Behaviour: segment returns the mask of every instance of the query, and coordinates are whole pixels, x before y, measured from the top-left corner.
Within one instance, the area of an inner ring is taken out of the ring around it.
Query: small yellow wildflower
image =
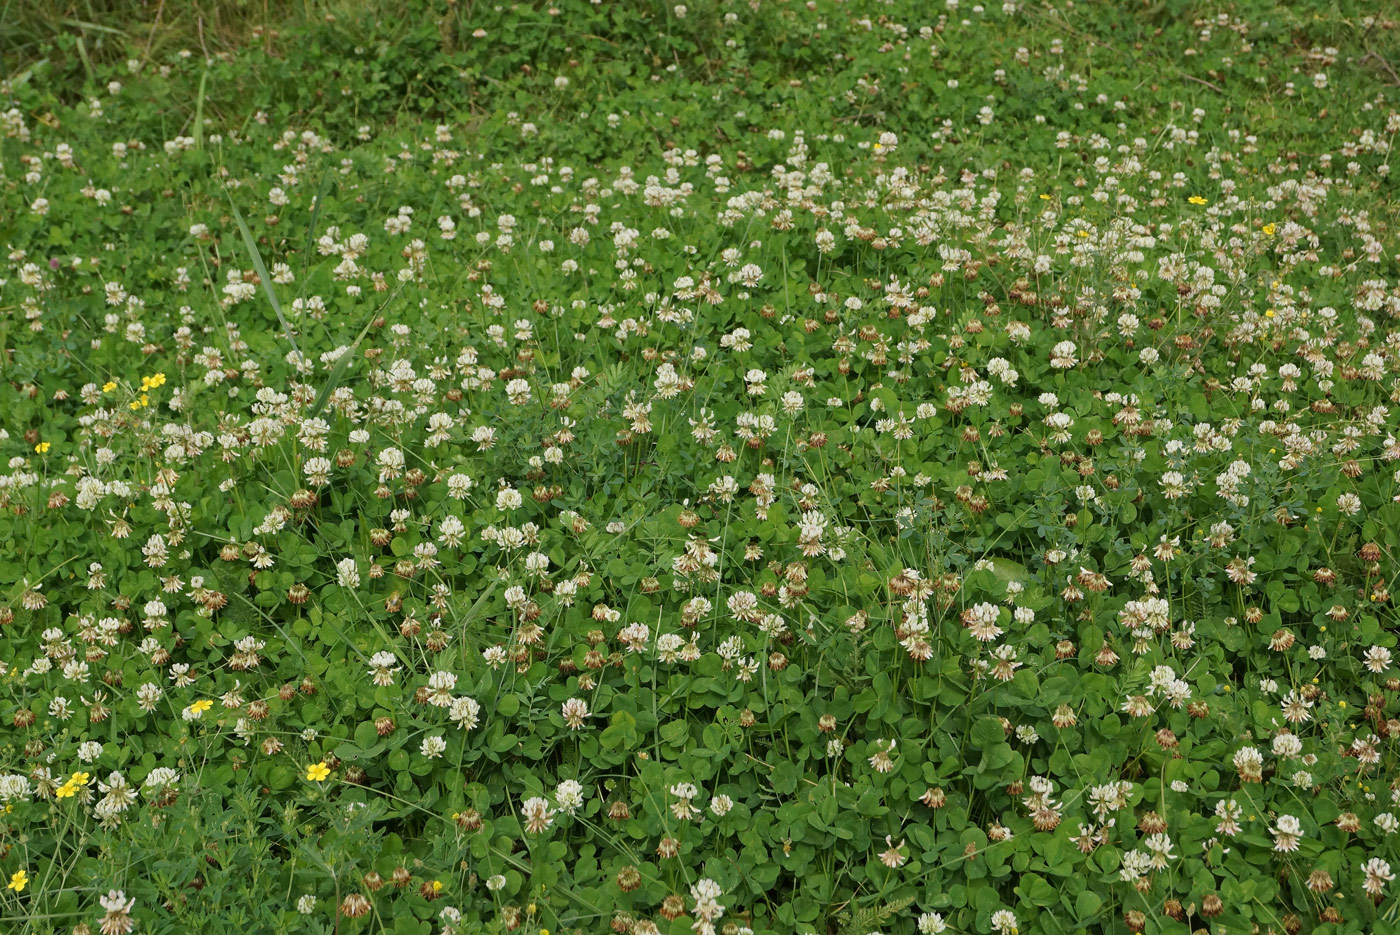
[[[1272,222],[1263,226],[1262,231],[1267,236],[1273,236],[1277,227]]]
[[[1048,201],[1051,200],[1051,195],[1042,193],[1038,196],[1042,200]]]
[[[51,446],[51,442],[40,442],[35,445],[34,449],[38,454],[43,454],[48,452]]]
[[[106,393],[111,391],[117,388],[117,384],[113,381],[107,381],[102,387],[102,392]]]
[[[1208,203],[1206,198],[1196,195],[1198,196],[1192,196],[1188,198],[1188,203],[1195,205],[1204,205]]]
[[[306,773],[306,780],[316,782],[322,782],[326,780],[330,774],[330,770],[324,761],[314,764],[308,765]]]
[[[443,883],[439,880],[434,880],[431,885],[432,889],[435,893],[441,892],[443,888]]]
[[[1344,700],[1340,700],[1338,703],[1339,707],[1345,709],[1347,706],[1347,702]]]
[[[1268,309],[1265,313],[1265,317],[1270,318],[1274,318],[1276,314],[1273,309]]]
[[[26,870],[21,869],[12,873],[6,888],[17,893],[22,892],[27,885],[29,880]]]
[[[191,704],[190,709],[195,715],[199,715],[213,706],[213,701],[206,699],[200,699]]]

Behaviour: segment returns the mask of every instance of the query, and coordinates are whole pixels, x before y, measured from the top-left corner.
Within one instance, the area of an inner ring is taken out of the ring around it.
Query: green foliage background
[[[0,880],[25,870],[27,886],[0,891],[0,932],[99,931],[104,893],[123,890],[139,932],[700,932],[691,886],[716,881],[725,933],[989,932],[1009,910],[1021,932],[1392,932],[1398,901],[1364,890],[1367,860],[1400,861],[1387,821],[1396,789],[1396,670],[1363,661],[1395,641],[1397,282],[1393,178],[1398,17],[1369,4],[764,2],[352,3],[111,3],[4,6],[0,229],[9,257],[0,297],[0,424],[9,473],[0,477],[0,775],[27,779],[0,816]],[[159,767],[178,771],[177,794],[148,787],[110,828],[93,813],[114,771],[138,788]],[[435,671],[480,705],[479,725],[463,731],[426,698]],[[1122,871],[1161,824],[1175,849],[1136,881]],[[802,514],[816,511],[840,557],[803,554]],[[964,625],[983,603],[994,608],[1003,658]],[[734,432],[744,412],[773,416],[773,432],[751,447]],[[549,830],[526,832],[522,803],[538,796],[556,808]],[[660,659],[659,635],[695,636],[698,660]],[[1132,601],[1165,599],[1166,619],[1134,633]],[[686,545],[715,555],[717,578],[681,573]],[[929,614],[928,658],[910,658],[916,604]],[[528,546],[511,549],[481,532],[531,523]],[[1164,702],[1161,667],[1189,686],[1191,707]],[[1280,815],[1302,822],[1298,850],[1277,850]],[[308,481],[307,461],[344,453],[324,486]],[[376,652],[395,654],[393,685],[370,681]],[[676,813],[681,783],[697,786],[698,820]],[[1219,479],[1238,460],[1251,468],[1232,500]],[[629,653],[619,631],[647,624],[648,648]],[[1232,800],[1243,828],[1222,833],[1216,804]],[[576,812],[557,811],[566,780],[585,789]],[[1258,747],[1265,767],[1252,782],[1236,751]],[[368,235],[352,273],[339,268],[355,232]],[[760,616],[730,613],[735,592],[757,596]],[[141,550],[159,533],[170,555],[155,568]],[[561,710],[576,697],[591,713],[576,731]],[[685,277],[717,289],[721,303],[686,294]],[[102,480],[95,508],[79,502],[83,477]],[[1285,730],[1302,739],[1301,757],[1275,753]],[[460,547],[443,543],[446,516],[467,529]],[[81,792],[57,797],[66,776],[87,771]],[[1285,722],[1288,699],[1307,701],[1307,720]],[[679,393],[661,392],[661,364],[678,372]],[[717,652],[731,638],[755,674]],[[409,205],[412,234],[384,230]],[[462,499],[447,484],[458,472],[476,482]],[[324,419],[324,452],[301,433]]]

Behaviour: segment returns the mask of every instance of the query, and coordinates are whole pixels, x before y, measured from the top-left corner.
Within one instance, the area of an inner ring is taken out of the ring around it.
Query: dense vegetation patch
[[[1391,164],[1397,114],[1396,23],[1345,5],[690,2],[300,6],[274,25],[242,5],[113,5],[104,13],[20,5],[0,96],[0,374],[0,930],[7,932],[353,932],[655,935],[1390,932],[1400,911],[1400,661],[1395,660],[1400,498],[1400,262]]]

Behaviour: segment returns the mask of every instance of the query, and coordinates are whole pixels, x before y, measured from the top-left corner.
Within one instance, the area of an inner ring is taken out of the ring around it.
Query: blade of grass
[[[302,356],[274,290],[269,276],[256,242],[233,198],[232,193],[226,191],[233,214],[239,228],[246,249],[249,254],[264,291],[271,304],[281,326],[285,337],[299,356]]]
[[[307,418],[316,418],[324,408],[331,393],[338,387],[351,360],[370,328],[383,310],[394,300],[403,289],[405,284],[401,282],[380,306],[372,310],[369,317],[350,347],[338,360],[327,382],[321,389],[311,412]]]
[[[127,33],[120,29],[110,26],[94,22],[81,20],[73,18],[65,18],[60,20],[61,24],[72,26],[85,31],[95,31],[123,37],[127,37]]]
[[[306,277],[311,260],[311,253],[314,241],[318,218],[331,177],[331,173],[327,171],[323,173],[316,197],[313,203],[305,248],[303,252],[303,267],[301,273],[301,289],[304,290],[306,286]]]
[[[159,4],[146,43],[141,62],[142,69],[149,60],[153,41],[157,30],[160,24],[165,4],[165,0],[159,0]]]
[[[9,84],[11,91],[14,89],[26,84],[30,81],[36,71],[49,64],[49,58],[43,58],[34,63],[32,66],[22,71],[11,80]],[[12,96],[8,100],[13,105],[14,99]],[[0,74],[4,73],[3,67],[0,67]]]
[[[206,66],[201,76],[196,104],[193,132],[196,150],[202,151],[204,147],[204,110],[207,81],[209,73]]]
[[[96,80],[95,71],[87,53],[85,41],[80,34],[76,38],[75,46],[86,72],[88,80],[91,84],[96,84]]]
[[[350,361],[379,313],[379,309],[371,310],[370,316],[350,347],[339,359],[326,383],[319,392],[313,408],[307,418],[314,419],[322,412],[327,403],[329,396],[339,386]]]

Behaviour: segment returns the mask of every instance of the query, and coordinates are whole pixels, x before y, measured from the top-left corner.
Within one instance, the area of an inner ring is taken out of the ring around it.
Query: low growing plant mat
[[[0,933],[398,933],[418,935],[907,935],[1388,933],[1400,912],[1400,618],[1400,254],[1393,169],[1400,59],[1396,13],[1363,3],[801,2],[580,3],[125,4],[12,8],[0,117]]]

